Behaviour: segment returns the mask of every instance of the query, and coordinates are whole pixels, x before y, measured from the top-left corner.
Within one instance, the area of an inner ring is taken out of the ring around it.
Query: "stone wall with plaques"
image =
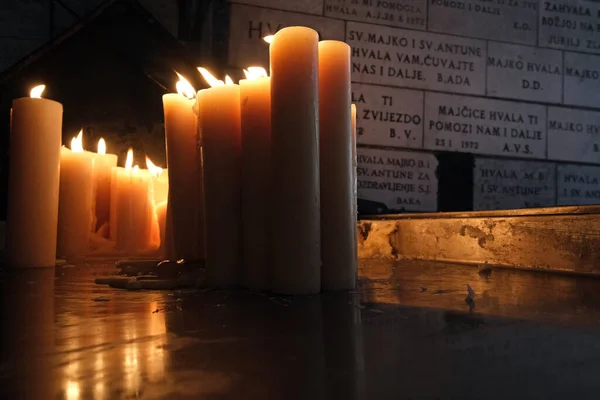
[[[352,95],[357,107],[359,205],[361,200],[377,203],[379,212],[479,210],[600,203],[600,3],[590,0],[307,0],[294,2],[279,0],[231,0],[228,63],[235,68],[258,63],[267,67],[268,46],[259,39],[288,25],[301,24],[315,28],[323,39],[342,39],[352,46]]]

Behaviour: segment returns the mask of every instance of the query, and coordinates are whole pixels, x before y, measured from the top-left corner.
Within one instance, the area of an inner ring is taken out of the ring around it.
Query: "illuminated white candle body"
[[[320,41],[319,46],[319,116],[321,204],[321,224],[322,290],[350,290],[355,288],[357,269],[357,245],[356,241],[357,221],[356,210],[354,206],[353,167],[351,100],[351,52],[349,44],[339,41]]]
[[[94,158],[94,173],[93,171],[95,187],[95,218],[94,231],[98,231],[102,226],[110,222],[111,188],[111,176],[112,168],[117,166],[118,156],[114,154],[96,154]]]
[[[165,94],[163,99],[169,182],[169,198],[172,218],[171,222],[174,256],[178,259],[195,259],[204,258],[204,249],[202,207],[202,197],[199,190],[202,177],[199,157],[197,117],[193,110],[195,100],[190,100],[179,94]]]
[[[219,287],[230,287],[240,283],[241,249],[241,175],[240,167],[241,149],[240,94],[239,85],[228,84],[199,91],[197,96],[202,144],[204,197],[206,269],[207,278],[210,283]]]
[[[289,27],[276,32],[270,46],[271,66],[272,157],[271,242],[271,290],[283,294],[312,294],[320,292],[321,264],[319,170],[318,133],[318,33],[312,29],[301,27]]]
[[[242,142],[242,186],[243,258],[244,282],[249,288],[257,290],[265,290],[269,288],[269,227],[268,222],[269,218],[271,161],[271,122],[270,77],[253,80],[245,79],[239,82],[240,87]]]
[[[59,187],[59,174],[63,105],[49,99],[31,98],[20,98],[13,101],[12,108],[9,167],[7,225],[6,240],[8,264],[15,267],[48,267],[56,265],[56,255]]]
[[[117,169],[116,174],[116,217],[117,221],[116,240],[116,246],[118,251],[128,254],[133,254],[143,252],[152,248],[152,214],[153,210],[150,195],[150,184],[151,176],[147,170],[138,170],[134,169]]]
[[[117,238],[117,229],[118,225],[117,214],[117,176],[125,172],[125,168],[121,167],[113,167],[111,170],[111,178],[110,207],[110,220],[109,218],[110,231],[109,236],[112,241],[116,242]]]
[[[68,260],[75,260],[83,257],[90,251],[90,236],[93,218],[93,210],[92,206],[94,189],[93,176],[93,165],[94,155],[88,152],[71,150],[62,146],[60,164],[60,189],[57,246],[57,255]]]
[[[163,201],[155,206],[155,211],[157,219],[158,224],[160,245],[159,246],[159,256],[166,256],[167,247],[165,235],[166,235],[167,212],[167,208],[168,204],[167,201]]]

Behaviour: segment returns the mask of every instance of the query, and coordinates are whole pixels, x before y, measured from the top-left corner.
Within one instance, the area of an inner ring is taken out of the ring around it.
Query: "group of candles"
[[[286,294],[311,294],[326,290],[353,289],[357,273],[355,111],[351,102],[350,75],[350,46],[340,41],[319,41],[317,31],[304,27],[283,28],[270,39],[271,77],[262,68],[251,67],[244,71],[247,77],[235,85],[228,76],[224,82],[215,78],[204,68],[198,68],[211,87],[197,92],[180,74],[176,93],[163,95],[168,170],[161,171],[148,160],[146,170],[133,165],[130,151],[125,168],[117,167],[116,155],[103,154],[103,140],[98,143],[98,153],[84,152],[80,135],[72,141],[71,149],[60,148],[62,107],[59,103],[36,96],[14,100],[12,114],[7,246],[11,263],[16,266],[54,266],[56,254],[68,257],[86,254],[90,237],[102,236],[116,244],[116,250],[128,255],[153,250],[170,259],[205,260],[208,282],[217,287],[244,286]]]

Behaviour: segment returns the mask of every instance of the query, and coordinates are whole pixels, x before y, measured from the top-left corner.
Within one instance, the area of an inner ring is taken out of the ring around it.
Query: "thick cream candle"
[[[205,69],[199,68],[200,71],[213,87],[199,91],[197,97],[202,145],[203,168],[206,262],[207,279],[212,284],[219,287],[230,287],[240,283],[241,245],[241,173],[240,168],[241,146],[240,97],[240,87],[227,79],[225,84],[214,79]]]
[[[271,161],[271,112],[270,79],[263,68],[249,68],[245,71],[247,79],[240,80],[241,126],[242,158],[241,156],[242,174],[243,266],[244,274],[244,282],[250,289],[265,290],[269,288],[269,227],[267,222],[269,218]]]
[[[60,170],[60,184],[57,253],[59,257],[64,257],[68,260],[75,260],[84,257],[90,250],[90,234],[92,229],[93,215],[92,202],[93,204],[94,185],[93,174],[94,154],[84,151],[82,140],[82,131],[76,137],[71,140],[71,149],[61,147]]]
[[[59,173],[63,107],[61,103],[41,98],[44,85],[33,88],[31,97],[16,99],[12,102],[9,164],[7,221],[6,242],[8,265],[16,267],[50,267],[55,265],[56,255],[59,189]]]
[[[320,291],[321,279],[320,202],[319,182],[318,79],[318,35],[316,31],[303,27],[289,27],[282,29],[275,34],[270,45],[271,69],[272,170],[271,227],[271,290],[284,294],[314,294]]]
[[[163,100],[168,172],[169,176],[169,197],[171,212],[171,224],[175,259],[193,259],[204,258],[204,241],[202,237],[204,230],[202,226],[202,197],[200,193],[202,174],[198,146],[198,134],[197,117],[193,110],[194,102],[194,90],[191,86],[181,75],[177,86],[178,93],[164,94]]]
[[[93,170],[95,193],[95,221],[93,225],[93,232],[106,231],[101,229],[104,225],[109,224],[110,218],[111,192],[111,176],[112,168],[116,167],[118,159],[117,154],[106,154],[106,144],[103,138],[100,138],[98,142],[97,153],[94,158],[94,170]]]
[[[354,205],[352,124],[351,109],[351,52],[349,44],[339,41],[328,40],[319,42],[319,116],[321,204],[321,228],[322,290],[351,290],[355,288],[357,269],[357,245],[356,241],[357,217]]]

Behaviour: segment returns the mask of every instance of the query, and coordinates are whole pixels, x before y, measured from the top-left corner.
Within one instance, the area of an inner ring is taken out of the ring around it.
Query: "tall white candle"
[[[316,31],[303,27],[289,27],[282,29],[275,34],[270,45],[271,69],[272,154],[272,186],[271,237],[272,259],[271,284],[273,291],[284,294],[312,294],[320,292],[321,275],[320,210],[318,132],[318,35]]]
[[[197,97],[202,145],[205,225],[206,263],[207,280],[214,285],[220,287],[234,286],[240,283],[241,250],[241,173],[240,168],[241,146],[240,97],[240,87],[227,80],[225,84],[216,80],[205,69],[199,69],[213,87],[198,92]]]
[[[194,102],[194,88],[179,74],[180,79],[177,85],[178,93],[164,94],[163,100],[169,181],[169,197],[171,213],[171,224],[174,247],[173,251],[176,258],[193,259],[204,258],[204,250],[202,206],[201,183],[202,178],[198,142],[198,134],[197,117],[193,110]]]
[[[92,200],[94,191],[93,170],[94,154],[83,151],[82,132],[80,131],[78,136],[71,140],[71,149],[61,147],[60,172],[60,186],[57,249],[58,256],[64,257],[69,260],[76,260],[85,256],[90,250],[90,233],[92,229],[93,215]]]
[[[31,92],[31,97],[13,100],[11,118],[7,222],[6,241],[8,264],[15,267],[49,267],[55,265],[56,255],[59,189],[59,172],[63,106],[57,102],[41,98],[44,85],[34,88]]]
[[[249,288],[257,290],[265,290],[269,288],[269,225],[265,222],[269,219],[271,160],[271,114],[270,79],[263,68],[249,68],[246,72],[247,79],[239,80],[240,89],[242,141],[242,210],[243,232],[243,263],[245,279],[245,283]]]
[[[356,210],[354,206],[353,179],[353,158],[350,73],[351,69],[351,53],[350,46],[344,42],[331,40],[319,42],[319,113],[321,200],[321,220],[322,290],[350,290],[355,288],[357,269],[357,245],[356,241],[357,221]]]
[[[116,154],[106,154],[106,144],[103,138],[100,138],[98,142],[97,154],[94,158],[94,174],[95,202],[94,206],[95,212],[95,222],[93,225],[93,231],[96,232],[103,228],[107,224],[109,224],[110,218],[111,190],[111,169],[117,165],[118,158]]]

